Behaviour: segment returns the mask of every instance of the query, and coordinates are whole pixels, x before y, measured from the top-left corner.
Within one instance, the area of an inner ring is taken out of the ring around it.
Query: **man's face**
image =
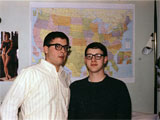
[[[103,55],[103,51],[102,51],[99,49],[94,49],[90,48],[87,50],[87,54],[92,56],[92,57],[91,59],[87,59],[87,57],[85,57],[85,63],[87,68],[90,74],[91,73],[95,73],[104,71],[104,66],[106,63],[108,59],[107,60],[107,56],[101,56],[96,58],[95,54],[96,55]],[[91,55],[95,55],[93,56]]]
[[[67,55],[67,51],[64,50],[64,47],[61,48],[63,49],[59,50],[56,50],[56,46],[54,45],[49,47],[48,46],[44,46],[44,53],[46,54],[45,59],[52,64],[55,65],[56,69],[59,70],[59,67],[64,64],[65,60],[66,62]],[[67,43],[66,39],[56,38],[54,39],[49,43],[52,44],[59,44],[63,46],[65,46],[67,45]]]

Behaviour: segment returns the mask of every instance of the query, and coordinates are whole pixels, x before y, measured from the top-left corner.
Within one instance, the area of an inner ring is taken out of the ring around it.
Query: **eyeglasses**
[[[64,46],[60,44],[56,43],[58,44],[51,44],[47,45],[48,47],[53,46],[55,46],[55,49],[59,51],[63,49],[61,48],[64,48],[64,51],[69,52],[71,47],[67,45],[64,45]]]
[[[87,54],[85,55],[86,59],[91,60],[92,60],[93,56],[94,56],[96,60],[99,60],[103,57],[101,56],[105,56],[102,54]]]

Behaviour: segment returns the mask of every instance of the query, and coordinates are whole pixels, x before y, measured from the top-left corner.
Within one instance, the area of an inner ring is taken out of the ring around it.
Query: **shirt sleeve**
[[[131,103],[131,99],[129,93],[129,92],[126,85],[124,84],[120,87],[121,89],[119,91],[118,103],[116,104],[118,104],[117,109],[117,119],[125,119],[130,120],[131,118],[132,108]]]
[[[27,94],[28,88],[29,90],[29,85],[30,85],[27,80],[28,80],[29,74],[28,72],[25,72],[24,69],[14,81],[13,84],[6,95],[3,101],[1,106],[0,113],[1,120],[17,120],[18,118],[17,113],[18,115],[18,110]],[[26,83],[27,82],[27,85]]]

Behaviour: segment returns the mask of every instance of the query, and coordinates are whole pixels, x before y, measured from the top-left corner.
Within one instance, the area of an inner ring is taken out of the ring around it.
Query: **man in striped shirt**
[[[68,112],[68,106],[70,94],[69,87],[70,82],[70,78],[68,74],[64,72],[63,67],[62,67],[66,61],[68,54],[69,56],[70,48],[69,43],[69,39],[64,33],[60,32],[56,31],[58,32],[52,32],[50,33],[45,37],[43,47],[45,55],[45,59],[41,59],[40,63],[37,64],[26,68],[22,70],[20,74],[18,75],[10,89],[7,94],[3,102],[0,110],[0,114],[1,120],[15,120],[19,119],[18,114],[18,109],[21,108],[21,118],[24,120],[66,120],[67,118]]]

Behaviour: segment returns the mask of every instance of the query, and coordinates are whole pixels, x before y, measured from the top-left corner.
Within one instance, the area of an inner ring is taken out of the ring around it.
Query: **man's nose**
[[[91,61],[96,61],[96,57],[94,56],[92,56]]]

